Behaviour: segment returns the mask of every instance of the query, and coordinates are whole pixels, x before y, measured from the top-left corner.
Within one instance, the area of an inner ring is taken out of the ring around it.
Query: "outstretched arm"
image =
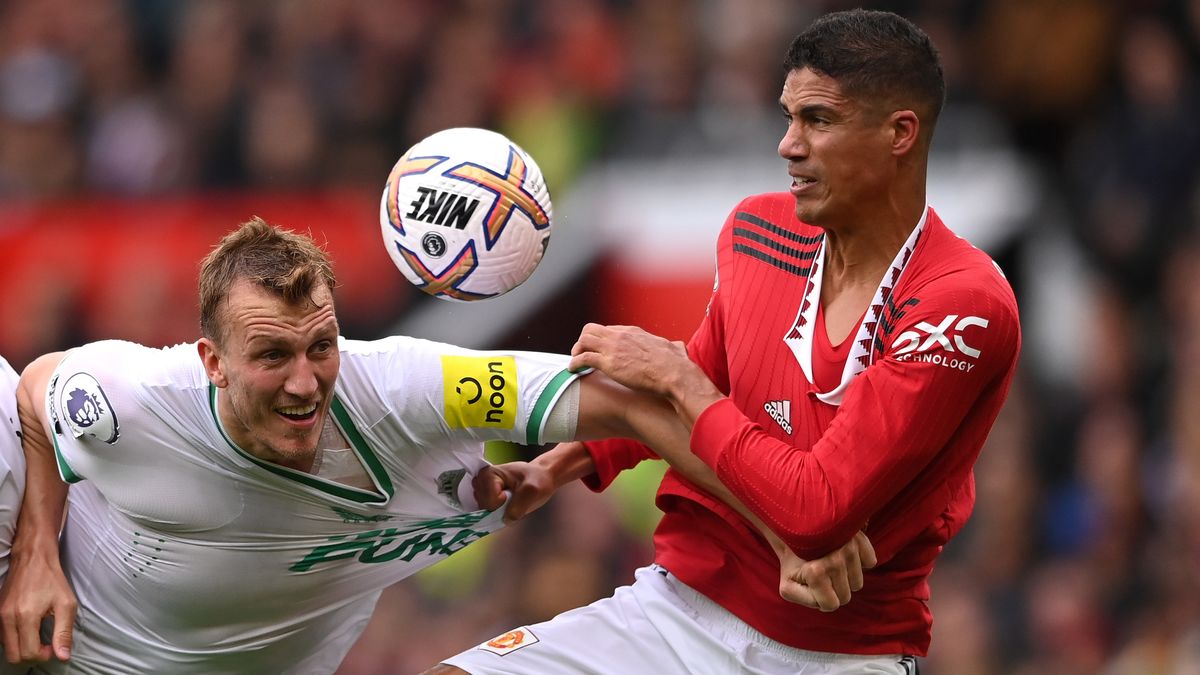
[[[769,543],[781,562],[780,593],[786,600],[830,612],[850,600],[851,592],[862,588],[862,568],[875,565],[875,555],[870,543],[861,533],[819,560],[808,561],[796,556],[781,539],[723,485],[712,470],[688,450],[689,433],[669,404],[662,398],[632,391],[600,373],[595,373],[581,380],[579,427],[577,435],[580,439],[616,437],[635,438],[654,448],[659,455],[691,482],[727,504],[750,522]],[[528,464],[518,463],[503,465],[481,475],[476,488],[493,495],[505,488],[514,492],[507,516],[514,520],[541,506],[558,487],[592,473],[594,468],[591,456],[580,442],[561,444]]]
[[[26,461],[26,488],[12,548],[10,569],[0,592],[0,620],[3,624],[3,640],[6,657],[9,662],[49,660],[52,656],[61,660],[69,659],[76,601],[60,565],[58,541],[67,495],[67,486],[58,475],[50,433],[50,426],[43,410],[50,376],[62,358],[63,352],[43,356],[31,363],[21,375],[17,392],[18,411],[22,428],[22,445]],[[40,635],[41,620],[49,614],[55,618],[51,645],[42,645]]]

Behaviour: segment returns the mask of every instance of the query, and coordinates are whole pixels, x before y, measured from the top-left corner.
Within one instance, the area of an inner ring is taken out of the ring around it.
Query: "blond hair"
[[[289,303],[295,303],[308,298],[323,284],[331,291],[337,284],[328,254],[309,237],[276,227],[255,216],[224,237],[201,262],[199,279],[200,325],[202,335],[218,343],[224,335],[222,305],[236,282],[244,278]]]

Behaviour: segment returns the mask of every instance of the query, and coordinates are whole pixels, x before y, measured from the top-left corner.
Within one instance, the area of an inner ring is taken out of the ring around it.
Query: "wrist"
[[[29,565],[49,566],[55,569],[61,569],[59,555],[59,542],[57,537],[46,534],[23,533],[14,540],[10,553],[10,558],[14,566]]]
[[[687,423],[689,429],[693,426],[696,420],[703,411],[724,396],[713,384],[704,373],[695,367],[688,369],[667,385],[666,395],[676,410]]]
[[[550,477],[556,490],[562,486],[595,472],[595,467],[591,456],[582,442],[572,441],[558,444],[550,450],[536,457],[531,463],[546,471]]]

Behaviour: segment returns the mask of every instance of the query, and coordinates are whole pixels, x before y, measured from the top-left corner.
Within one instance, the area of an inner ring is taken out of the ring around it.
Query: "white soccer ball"
[[[462,301],[478,300],[505,294],[526,280],[541,261],[549,240],[552,218],[551,200],[540,169],[530,155],[502,134],[480,128],[453,128],[434,133],[411,147],[394,166],[383,191],[380,212],[381,231],[390,257],[405,277],[422,291],[439,298]]]

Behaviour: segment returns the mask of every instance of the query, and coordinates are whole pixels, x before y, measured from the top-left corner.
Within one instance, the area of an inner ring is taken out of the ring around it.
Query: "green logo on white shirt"
[[[420,522],[409,528],[386,528],[349,535],[339,535],[328,539],[328,543],[316,547],[288,569],[293,572],[305,572],[320,564],[356,557],[359,562],[371,564],[398,560],[409,562],[422,553],[432,556],[447,556],[484,537],[489,532],[475,530],[470,528],[489,515],[490,511],[483,510],[457,516]]]
[[[337,515],[341,517],[343,523],[355,523],[380,522],[392,520],[393,516],[384,514],[382,515],[369,515],[356,513],[333,505],[332,509]]]

